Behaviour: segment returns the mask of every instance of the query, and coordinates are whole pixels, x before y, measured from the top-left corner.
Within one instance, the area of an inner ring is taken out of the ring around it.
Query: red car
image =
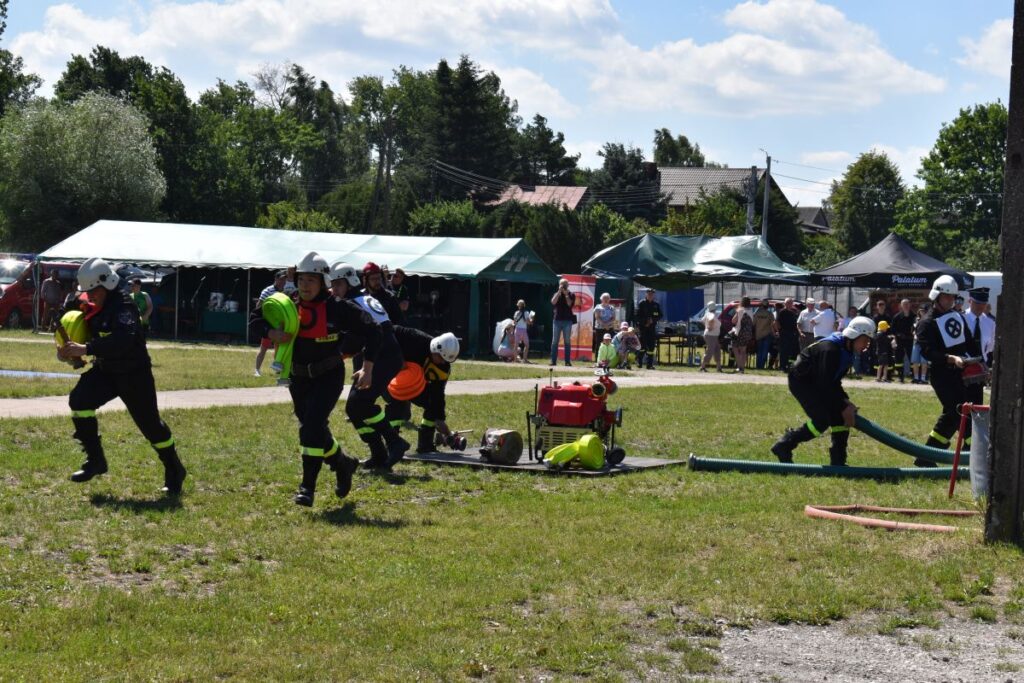
[[[29,325],[33,319],[33,302],[36,292],[35,272],[30,262],[18,260],[0,262],[0,287],[2,291],[0,298],[0,325],[6,328],[17,328]],[[46,279],[56,269],[64,296],[76,285],[75,280],[79,265],[71,263],[40,263],[41,278]],[[42,300],[38,305],[37,316],[42,317]]]

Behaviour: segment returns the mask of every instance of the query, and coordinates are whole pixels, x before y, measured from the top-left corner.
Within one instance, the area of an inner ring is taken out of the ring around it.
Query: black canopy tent
[[[831,287],[858,287],[878,289],[909,290],[927,289],[935,279],[942,275],[950,275],[956,280],[961,290],[970,289],[974,284],[973,276],[919,251],[898,235],[891,233],[868,250],[839,263],[812,274],[812,282]]]

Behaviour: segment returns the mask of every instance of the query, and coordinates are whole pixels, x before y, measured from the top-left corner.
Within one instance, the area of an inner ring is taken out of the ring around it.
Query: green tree
[[[833,182],[828,202],[832,209],[833,233],[847,252],[854,254],[862,252],[884,238],[895,227],[897,207],[905,192],[899,170],[884,152],[869,151],[860,155],[846,170],[841,180]]]
[[[654,162],[659,166],[694,167],[702,167],[706,165],[706,160],[697,143],[691,144],[687,136],[681,134],[675,138],[669,129],[661,128],[654,131]]]
[[[361,180],[356,180],[339,186],[323,196],[318,204],[318,210],[330,216],[340,225],[343,232],[360,232],[364,230],[366,216],[369,211],[374,193],[374,187],[373,183]]]
[[[1008,115],[1006,108],[1000,101],[962,109],[952,123],[944,124],[931,151],[923,158],[917,175],[923,182],[923,187],[911,191],[899,207],[897,232],[908,238],[917,247],[941,259],[960,250],[962,240],[973,238],[993,240],[999,237],[1002,211],[1002,197]]]
[[[531,124],[524,127],[519,136],[519,170],[516,176],[516,182],[532,185],[571,185],[579,156],[567,154],[564,146],[565,138],[562,132],[556,133],[548,127],[546,118],[540,114],[536,114]]]
[[[363,223],[368,232],[373,232],[378,224],[382,232],[391,233],[391,208],[393,173],[398,154],[398,107],[399,91],[396,85],[385,85],[382,78],[375,76],[363,76],[353,80],[350,87],[355,115],[361,123],[367,141],[377,154],[375,178],[371,200]]]
[[[638,235],[652,231],[651,226],[641,219],[628,220],[618,213],[601,204],[594,204],[578,212],[579,220],[586,234],[595,233],[601,235],[602,246],[609,246],[626,240]]]
[[[41,250],[100,219],[152,220],[159,216],[158,208],[167,188],[159,168],[159,160],[148,132],[146,117],[129,104],[108,95],[91,92],[70,105],[41,102],[8,111],[0,123],[0,208],[7,217],[8,238],[14,247],[26,250]]]
[[[517,104],[505,94],[498,76],[492,72],[484,72],[464,54],[453,71],[443,58],[433,72],[438,100],[434,136],[434,147],[440,160],[457,168],[489,178],[509,179],[515,165],[515,144],[520,121],[517,115]],[[438,193],[445,198],[462,197],[466,196],[466,183],[449,178],[438,183]]]
[[[659,182],[655,168],[645,163],[642,150],[636,147],[627,147],[620,143],[606,143],[598,154],[603,158],[602,168],[593,172],[589,185],[594,200],[604,204],[629,219],[640,217],[650,222],[656,222],[664,216],[667,199],[660,191]]]
[[[318,232],[342,232],[341,227],[333,217],[319,211],[301,208],[288,200],[268,205],[266,212],[260,215],[257,220],[257,227],[297,231]]]
[[[948,264],[966,271],[980,272],[993,271],[997,272],[1002,269],[1000,247],[998,239],[971,237],[959,243],[957,251],[951,254],[945,259]]]
[[[583,262],[603,247],[603,237],[594,223],[584,223],[576,212],[553,204],[527,207],[528,222],[524,240],[556,273],[578,272]]]
[[[480,236],[483,217],[474,207],[471,201],[466,200],[461,202],[443,201],[418,207],[408,215],[408,234],[413,235],[431,236],[476,237]]]
[[[37,75],[25,72],[22,58],[5,49],[0,48],[0,117],[4,114],[9,106],[22,105],[29,101],[42,82]],[[9,0],[0,0],[0,38],[5,31]]]
[[[665,219],[656,226],[657,232],[665,234],[721,236],[744,234],[746,226],[745,198],[737,190],[723,189],[710,195],[702,188],[691,204],[681,209],[670,209]]]
[[[850,257],[850,253],[845,248],[841,242],[832,235],[816,235],[805,238],[803,259],[800,265],[806,269],[813,271],[817,271],[836,264]]]

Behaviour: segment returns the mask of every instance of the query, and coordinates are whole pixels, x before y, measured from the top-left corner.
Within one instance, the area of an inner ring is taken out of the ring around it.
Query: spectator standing
[[[798,354],[800,349],[800,337],[798,325],[799,313],[796,308],[795,303],[792,297],[788,297],[784,300],[783,307],[776,315],[775,329],[778,336],[780,369],[784,372],[788,372],[791,364]]]
[[[854,353],[852,366],[855,380],[861,377],[866,360],[866,351],[859,353]],[[856,306],[850,306],[846,317],[841,320],[839,324],[839,329],[846,329],[852,320],[860,314]]]
[[[902,299],[900,303],[900,310],[892,317],[891,324],[892,332],[896,346],[895,351],[895,363],[899,376],[900,383],[904,383],[907,377],[911,375],[911,359],[914,341],[914,328],[916,324],[916,317],[911,309],[911,303],[909,299]]]
[[[876,347],[877,370],[876,382],[892,382],[888,377],[888,368],[892,361],[892,356],[894,339],[890,331],[890,324],[884,320],[878,323],[873,345]]]
[[[398,303],[398,307],[402,314],[403,321],[405,320],[409,310],[411,298],[405,280],[406,276],[404,270],[397,267],[391,277],[390,287],[395,299]]]
[[[564,362],[566,366],[571,366],[570,358],[571,350],[571,330],[575,320],[573,309],[576,297],[574,293],[570,291],[568,281],[564,278],[559,281],[558,289],[551,299],[551,303],[554,309],[553,318],[553,332],[551,348],[551,359],[550,366],[557,365],[558,344],[561,338],[564,343]]]
[[[610,293],[602,293],[600,297],[600,304],[594,308],[593,315],[592,338],[592,349],[595,359],[599,347],[602,343],[603,337],[605,333],[612,335],[616,334],[616,310],[610,303]]]
[[[138,308],[140,316],[141,330],[143,337],[148,337],[150,321],[154,308],[150,295],[142,290],[142,280],[137,278],[132,281],[131,290],[131,296],[132,300]]]
[[[654,369],[654,360],[657,348],[656,327],[662,316],[660,304],[655,299],[655,293],[654,289],[648,289],[645,294],[645,299],[637,306],[636,315],[636,324],[639,328],[639,332],[643,355],[637,362],[638,366],[642,366],[645,361],[647,369]]]
[[[965,316],[968,323],[968,330],[981,350],[981,354],[987,365],[991,368],[994,352],[994,343],[996,331],[996,320],[984,312],[989,303],[989,288],[978,288],[969,291],[969,309]]]
[[[749,297],[743,297],[739,306],[734,313],[732,322],[733,326],[732,331],[734,336],[731,347],[736,366],[734,372],[744,375],[748,354],[748,346],[754,337],[752,314],[749,309],[751,304]]]
[[[43,311],[41,327],[47,331],[53,331],[55,328],[59,310],[61,306],[63,295],[62,287],[59,280],[57,269],[53,268],[50,272],[49,277],[44,280],[41,286],[40,293],[43,304]]]
[[[815,341],[828,337],[836,331],[836,317],[835,312],[826,300],[818,302],[819,312],[812,318],[813,328],[813,333]]]
[[[917,332],[917,328],[925,317],[928,310],[926,306],[921,306],[918,310],[915,318],[914,341],[911,353],[911,368],[913,375],[912,383],[917,384],[928,384],[927,373],[928,365],[923,356],[922,349],[919,342]]]
[[[761,301],[753,315],[754,333],[756,345],[756,369],[765,369],[774,337],[775,316],[769,303],[766,299]]]
[[[521,362],[525,364],[529,364],[529,331],[533,324],[535,315],[533,311],[527,309],[525,301],[521,299],[517,303],[517,308],[513,315],[513,320],[515,324],[514,343],[517,350],[522,346]]]
[[[700,367],[700,372],[707,372],[707,367],[712,359],[716,363],[717,372],[722,373],[720,340],[721,322],[719,318],[717,304],[712,301],[702,319],[704,326],[703,338],[705,347],[705,351]]]
[[[814,342],[814,326],[812,320],[817,313],[815,300],[812,297],[805,300],[805,309],[798,314],[799,346],[801,351]]]

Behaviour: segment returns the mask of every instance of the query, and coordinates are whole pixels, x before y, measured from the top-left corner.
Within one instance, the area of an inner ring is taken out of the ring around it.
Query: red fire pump
[[[535,413],[527,413],[527,428],[530,459],[541,461],[546,452],[556,446],[577,441],[581,437],[588,434],[597,434],[605,444],[605,461],[611,465],[616,465],[622,462],[625,456],[625,450],[615,444],[615,430],[622,425],[622,408],[610,411],[607,406],[607,398],[616,392],[617,387],[608,368],[595,369],[596,382],[585,384],[578,381],[568,385],[561,385],[555,382],[543,387],[535,388]]]

